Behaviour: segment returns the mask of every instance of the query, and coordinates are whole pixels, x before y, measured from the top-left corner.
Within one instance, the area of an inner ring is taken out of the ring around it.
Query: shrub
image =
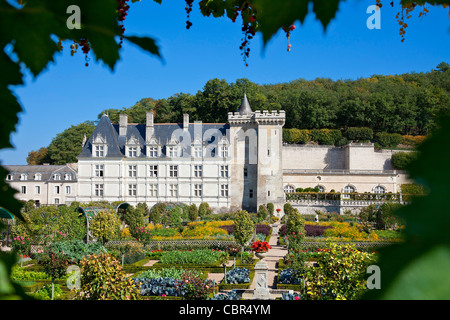
[[[200,217],[201,218],[203,219],[204,218],[212,213],[212,210],[210,208],[208,203],[204,202],[199,205],[198,213]]]
[[[267,203],[267,205],[266,205],[269,215],[269,216],[273,216],[274,214],[274,212],[275,208],[273,203]]]
[[[267,219],[268,213],[268,211],[265,205],[260,205],[257,213],[258,221],[265,221],[263,220]]]
[[[403,139],[401,135],[397,133],[392,133],[380,132],[376,134],[376,138],[374,139],[383,147],[388,148],[394,148],[401,143]]]
[[[363,294],[366,289],[366,274],[367,266],[374,263],[374,255],[356,250],[354,245],[349,245],[341,246],[331,243],[317,256],[317,267],[308,269],[307,279],[308,277],[306,292],[304,296],[306,299],[319,300],[324,300],[357,299]]]
[[[94,254],[81,260],[81,288],[77,292],[76,298],[80,300],[136,300],[139,296],[139,291],[132,279],[126,277],[120,262],[111,255],[109,254],[101,253],[99,254]]]
[[[311,131],[311,140],[317,142],[322,145],[334,145],[339,141],[342,139],[342,134],[340,130],[334,129],[314,129],[312,130]]]
[[[144,279],[151,279],[166,278],[181,279],[183,274],[186,270],[180,268],[170,267],[171,268],[152,269],[141,272],[136,275],[135,278]],[[194,270],[191,271],[196,272],[200,277],[201,273],[201,272]]]
[[[214,292],[215,286],[215,281],[207,279],[205,280],[200,277],[197,273],[191,270],[188,270],[183,273],[182,278],[177,284],[178,289],[182,292],[183,299],[188,300],[205,300],[208,296]]]
[[[365,141],[372,140],[373,138],[373,131],[371,128],[365,127],[352,127],[345,130],[344,135],[347,139],[354,141]]]
[[[86,243],[80,240],[72,240],[68,241],[63,241],[51,243],[49,246],[53,251],[61,254],[64,253],[64,254],[70,262],[76,264],[85,257],[86,257],[92,254],[97,253],[97,254],[102,252],[106,253],[106,249],[101,243],[97,242]]]
[[[293,129],[283,129],[283,141],[287,143],[294,144],[305,144],[311,140],[310,131],[306,129],[302,130],[295,128],[291,128]]]
[[[416,147],[420,144],[425,140],[426,136],[420,135],[415,136],[409,135],[403,135],[402,137],[402,141],[401,143],[405,145]]]
[[[198,215],[198,210],[196,205],[194,204],[191,205],[187,207],[188,212],[188,217],[190,221],[195,221],[197,219]]]
[[[103,243],[105,243],[109,240],[116,238],[120,233],[120,221],[115,212],[113,211],[99,211],[95,217],[91,220],[90,229],[93,236],[98,240]]]
[[[393,167],[396,169],[401,170],[405,170],[411,162],[415,160],[417,156],[416,152],[398,152],[393,154],[391,159]]]
[[[161,256],[160,262],[163,264],[193,264],[197,265],[208,264],[212,264],[216,263],[221,254],[221,251],[212,250],[206,249],[195,249],[197,250],[183,251],[170,251],[164,252]]]
[[[38,300],[52,300],[52,288],[53,287],[45,285],[47,286],[44,286],[36,292],[28,294],[32,297]],[[62,297],[63,296],[63,292],[59,285],[55,283],[53,293],[54,294],[53,299],[58,299]]]
[[[233,290],[229,292],[219,293],[215,295],[210,299],[212,300],[239,300],[241,299],[241,295],[236,291],[238,290]]]

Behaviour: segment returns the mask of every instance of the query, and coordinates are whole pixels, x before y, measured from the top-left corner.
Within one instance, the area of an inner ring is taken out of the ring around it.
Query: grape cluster
[[[86,61],[85,65],[87,66],[89,65],[88,62],[89,61],[88,54],[90,50],[90,45],[87,39],[80,39],[77,44],[82,48],[82,51],[85,55],[85,61]]]
[[[292,26],[286,27],[281,28],[285,31],[287,39],[288,39],[288,44],[287,49],[288,53],[291,49],[290,38],[290,32],[294,30],[295,30],[296,26],[294,24],[290,25]]]
[[[194,0],[185,0],[186,4],[185,10],[187,14],[186,29],[190,29],[191,25],[192,27],[192,22],[188,19],[190,19],[190,12],[192,11],[193,1]]]
[[[117,0],[118,2],[117,12],[118,18],[117,18],[119,22],[120,34],[123,35],[125,31],[125,28],[123,24],[123,21],[126,20],[126,16],[128,15],[129,6],[127,2],[130,0]],[[121,35],[120,39],[119,46],[120,48],[123,42],[123,37]]]

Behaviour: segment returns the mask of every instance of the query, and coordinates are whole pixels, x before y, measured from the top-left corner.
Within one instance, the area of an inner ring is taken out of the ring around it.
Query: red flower
[[[270,249],[272,248],[269,244],[268,242],[258,241],[257,241],[253,243],[251,247],[252,251],[257,252],[266,252]]]

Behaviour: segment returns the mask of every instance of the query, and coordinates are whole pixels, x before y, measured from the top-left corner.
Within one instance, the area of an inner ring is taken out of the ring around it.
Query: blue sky
[[[399,26],[394,17],[400,8],[391,8],[386,0],[381,12],[381,29],[368,30],[366,22],[370,15],[366,13],[367,7],[376,1],[349,0],[341,4],[337,16],[329,25],[326,32],[311,13],[301,26],[298,20],[291,36],[292,50],[287,52],[287,40],[282,30],[263,48],[261,36],[257,35],[252,41],[249,66],[245,67],[239,48],[242,35],[239,18],[234,24],[227,18],[208,18],[201,15],[196,0],[191,15],[192,27],[187,31],[185,27],[186,16],[184,0],[163,0],[161,5],[149,0],[132,4],[125,25],[127,35],[151,36],[157,40],[165,63],[126,42],[121,52],[121,59],[112,73],[106,66],[91,59],[89,67],[85,67],[84,55],[80,51],[72,57],[67,42],[63,51],[47,69],[34,79],[26,72],[24,86],[14,88],[14,92],[23,106],[24,112],[20,114],[20,121],[11,137],[14,148],[0,151],[1,164],[25,164],[28,152],[50,144],[53,137],[72,125],[76,125],[87,120],[96,120],[99,113],[106,108],[120,108],[132,106],[142,98],[166,98],[180,92],[193,94],[202,89],[207,81],[214,78],[225,79],[230,83],[245,77],[258,84],[282,83],[302,78],[309,80],[321,77],[336,79],[356,79],[377,74],[398,74],[410,72],[427,72],[443,61],[450,63],[450,21],[448,9],[430,7],[430,12],[425,18],[417,18],[419,10],[415,11],[408,23],[405,43],[400,43]]]

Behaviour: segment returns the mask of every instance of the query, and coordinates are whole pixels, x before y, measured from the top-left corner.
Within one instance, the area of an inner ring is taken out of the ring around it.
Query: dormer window
[[[106,141],[106,139],[101,136],[100,133],[98,133],[93,142],[93,157],[105,157],[107,152]]]
[[[194,158],[202,158],[203,154],[202,146],[194,146],[193,149],[193,154]]]
[[[141,146],[138,139],[133,135],[132,135],[126,144],[126,156],[130,158],[135,158],[140,156],[140,152]]]
[[[21,174],[20,177],[21,182],[22,181],[26,181],[28,177],[28,175],[26,174]]]
[[[137,157],[137,147],[128,147],[128,157]]]
[[[72,180],[72,174],[68,173],[70,174],[65,174],[65,180],[69,180],[68,181]]]
[[[149,146],[148,148],[147,146],[148,153],[148,157],[154,158],[158,157],[158,147],[154,146]]]
[[[34,177],[34,179],[38,181],[42,180],[42,175],[40,173],[36,173]]]
[[[61,180],[61,174],[57,173],[59,174],[54,174],[53,177],[54,180]]]
[[[12,181],[13,179],[13,175],[12,174],[8,174],[6,180],[8,181]]]
[[[105,155],[105,146],[103,145],[96,145],[95,147],[95,151],[94,153],[95,157],[104,157]]]
[[[168,147],[168,157],[170,158],[174,158],[178,157],[178,147]]]

